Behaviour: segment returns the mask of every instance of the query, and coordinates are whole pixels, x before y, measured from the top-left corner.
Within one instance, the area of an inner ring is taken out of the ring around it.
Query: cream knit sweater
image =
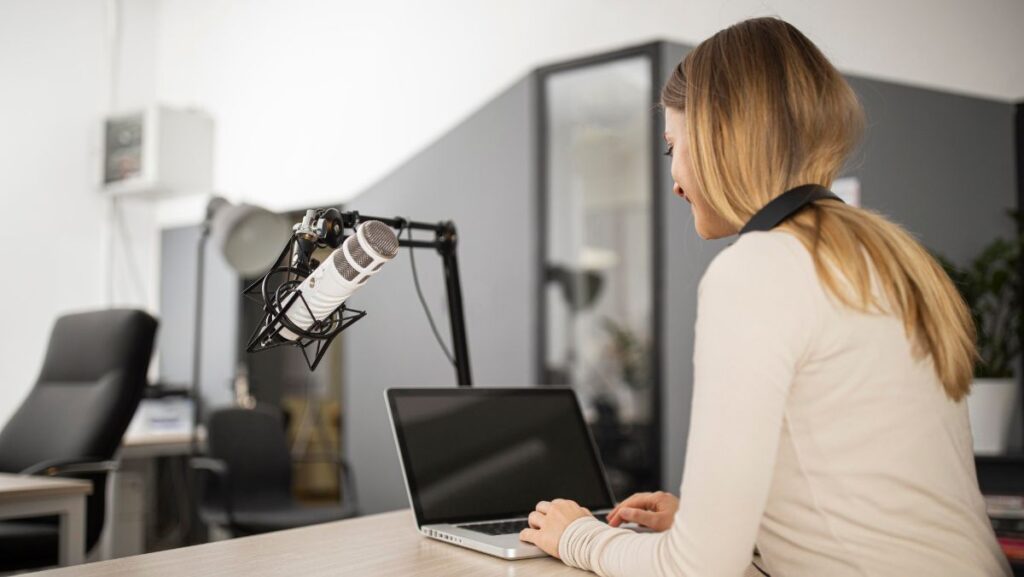
[[[976,479],[966,405],[946,398],[929,357],[914,360],[901,320],[893,316],[858,313],[833,302],[819,282],[809,253],[797,238],[781,231],[747,233],[714,259],[701,281],[698,300],[692,415],[678,512],[670,531],[647,535],[611,528],[589,517],[572,523],[560,539],[559,554],[565,563],[608,576],[735,577],[750,569],[755,543],[762,556],[761,568],[773,577],[919,576],[928,577],[1006,576],[1010,571],[988,522]]]

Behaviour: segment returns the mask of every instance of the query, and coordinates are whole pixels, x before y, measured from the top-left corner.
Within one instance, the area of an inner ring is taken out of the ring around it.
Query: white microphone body
[[[392,230],[378,221],[368,221],[359,225],[354,233],[305,279],[298,286],[282,306],[290,304],[285,314],[288,320],[300,329],[307,330],[316,322],[326,319],[387,262],[397,253],[398,241]],[[283,325],[277,334],[288,340],[298,340],[300,336]]]

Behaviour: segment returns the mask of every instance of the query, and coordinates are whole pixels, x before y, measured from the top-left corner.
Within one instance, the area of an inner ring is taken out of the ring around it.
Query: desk
[[[127,434],[123,437],[119,456],[123,459],[131,459],[150,458],[164,456],[181,456],[191,454],[192,437],[188,432],[169,432],[165,433]],[[197,442],[203,443],[205,435],[201,428],[197,435]]]
[[[85,546],[85,497],[92,493],[92,483],[84,480],[9,474],[0,473],[0,519],[5,519],[54,515],[59,515],[59,564],[64,565],[72,565],[80,563],[84,560]]]
[[[1024,454],[1016,453],[1003,455],[975,456],[975,460],[978,482],[983,495],[1024,495]],[[1024,559],[1012,558],[1010,561],[1014,576],[1019,577],[1024,577]],[[997,531],[997,537],[1004,532]]]
[[[371,577],[378,576],[468,577],[487,576],[527,577],[533,576],[578,577],[592,574],[567,567],[555,559],[547,558],[507,561],[423,537],[416,531],[412,514],[408,509],[389,513],[166,551],[38,573],[39,577],[116,577],[143,576],[149,577],[208,576],[276,577],[284,575],[321,576],[356,575]]]
[[[109,559],[141,554],[149,550],[177,547],[185,541],[179,531],[161,533],[158,499],[172,499],[180,505],[179,519],[190,515],[190,498],[188,494],[187,459],[191,455],[192,435],[187,432],[150,432],[130,428],[124,437],[116,458],[119,462],[119,469],[111,477],[107,506],[107,526],[100,543],[100,558]],[[173,467],[174,490],[158,495],[157,461],[160,457],[175,459]],[[201,446],[205,435],[200,428],[197,439]]]

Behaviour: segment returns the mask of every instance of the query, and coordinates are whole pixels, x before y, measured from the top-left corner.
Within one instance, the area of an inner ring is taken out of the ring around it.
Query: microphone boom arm
[[[246,352],[258,352],[291,343],[301,348],[310,370],[315,370],[329,345],[340,332],[363,317],[367,313],[346,307],[344,303],[322,320],[305,329],[295,326],[285,313],[293,306],[310,307],[301,293],[294,290],[313,267],[296,256],[296,246],[307,260],[315,244],[337,248],[344,240],[343,229],[348,228],[354,230],[361,222],[369,220],[379,221],[397,230],[399,246],[411,249],[430,248],[437,250],[443,262],[457,384],[461,387],[472,386],[460,276],[456,251],[458,242],[457,230],[453,222],[428,223],[412,221],[401,217],[387,218],[365,216],[356,211],[339,212],[333,208],[320,211],[308,211],[307,216],[289,239],[276,264],[267,273],[244,289],[243,294],[261,303],[265,314],[248,341]],[[320,228],[331,233],[311,238],[309,225],[316,216],[339,220],[340,229],[331,222]],[[417,240],[400,236],[403,230],[434,232],[433,240]],[[283,342],[277,335],[284,327],[300,337],[294,341]],[[315,345],[313,357],[307,351]]]
[[[405,229],[428,231],[434,232],[435,238],[431,241],[422,241],[399,238],[399,246],[412,249],[421,248],[432,248],[438,251],[443,263],[454,358],[458,387],[472,387],[472,382],[460,276],[457,257],[458,236],[454,222],[427,223],[412,221],[402,218],[386,218],[365,216],[356,211],[342,212],[343,226],[354,228],[362,220],[377,220],[401,231]]]

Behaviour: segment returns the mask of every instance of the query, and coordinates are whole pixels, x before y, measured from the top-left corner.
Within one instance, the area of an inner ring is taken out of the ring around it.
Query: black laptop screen
[[[570,389],[392,389],[388,391],[390,407],[414,506],[420,525],[526,516],[540,500],[558,498],[572,499],[593,510],[613,507],[613,502],[572,390]]]

